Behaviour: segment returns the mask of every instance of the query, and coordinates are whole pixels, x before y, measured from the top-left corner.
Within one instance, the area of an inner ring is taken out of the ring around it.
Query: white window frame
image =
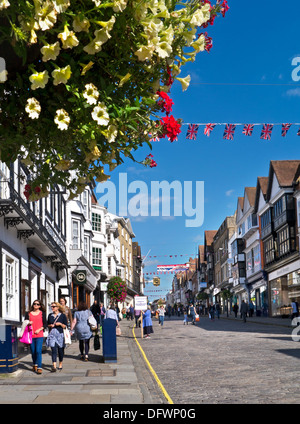
[[[2,302],[3,318],[13,320],[19,320],[19,294],[18,296],[20,280],[19,279],[19,260],[12,255],[8,251],[3,250],[2,256],[3,264],[2,274],[3,278],[2,293]]]

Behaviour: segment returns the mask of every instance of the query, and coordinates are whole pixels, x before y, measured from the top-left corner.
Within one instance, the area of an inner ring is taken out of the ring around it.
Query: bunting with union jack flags
[[[260,138],[266,140],[271,140],[271,137],[273,128],[273,124],[264,124],[263,127]]]
[[[198,131],[199,125],[195,124],[190,124],[187,131],[186,139],[195,140],[196,140]]]
[[[254,127],[254,124],[245,124],[243,130],[243,134],[247,136],[252,136],[253,131]]]
[[[204,133],[208,138],[215,127],[216,125],[216,124],[210,123],[206,125],[204,131]]]
[[[282,131],[281,133],[282,137],[285,137],[292,124],[282,124]]]
[[[223,135],[223,139],[232,140],[233,140],[234,136],[234,134],[236,126],[235,124],[227,124],[225,128],[224,134]]]

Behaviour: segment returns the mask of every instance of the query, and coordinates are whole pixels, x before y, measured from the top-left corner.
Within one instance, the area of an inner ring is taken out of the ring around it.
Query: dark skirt
[[[152,325],[150,326],[144,326],[143,329],[144,335],[148,335],[152,333],[154,333]]]

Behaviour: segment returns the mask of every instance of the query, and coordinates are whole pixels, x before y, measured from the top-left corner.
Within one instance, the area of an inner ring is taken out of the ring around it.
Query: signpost
[[[134,297],[135,308],[136,310],[145,311],[147,310],[147,306],[148,300],[147,296],[138,296],[138,295]],[[143,338],[143,314],[141,314],[141,338]]]

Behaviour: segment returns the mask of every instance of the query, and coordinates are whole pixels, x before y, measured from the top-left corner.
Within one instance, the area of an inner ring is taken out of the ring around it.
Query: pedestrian
[[[221,307],[219,302],[216,302],[215,307],[216,315],[219,320],[220,318]]]
[[[165,310],[164,305],[161,305],[158,311],[159,311],[159,316],[161,328],[163,327],[165,314]]]
[[[47,323],[45,309],[43,305],[40,300],[35,300],[32,304],[30,311],[26,312],[25,316],[25,320],[29,320],[29,325],[33,326],[32,327],[32,342],[30,346],[33,364],[33,371],[38,374],[42,374],[42,349],[44,337],[44,331],[47,327]]]
[[[252,317],[254,312],[254,305],[252,301],[250,301],[249,304],[249,317]]]
[[[92,306],[90,307],[90,311],[91,311],[97,323],[97,328],[100,324],[100,307],[97,301],[98,300],[94,300],[94,302]]]
[[[104,325],[103,324],[103,321],[105,317],[106,310],[102,302],[100,304],[100,326]]]
[[[68,321],[63,308],[58,302],[51,302],[52,313],[48,314],[48,322],[49,334],[47,338],[47,346],[51,348],[52,356],[52,365],[51,372],[56,372],[57,368],[57,353],[58,351],[59,362],[59,366],[58,370],[61,371],[62,369],[64,353],[65,344],[64,337],[64,329],[67,328]]]
[[[243,299],[242,302],[240,310],[241,316],[245,324],[246,321],[246,317],[248,312],[248,305]]]
[[[66,315],[68,323],[68,328],[70,329],[72,324],[73,318],[71,310],[67,305],[67,301],[66,300],[64,296],[60,297],[59,302],[63,310],[61,311]]]
[[[235,318],[237,318],[238,308],[239,310],[238,304],[236,303],[234,304],[232,309],[235,315]]]
[[[294,298],[291,303],[292,311],[291,319],[293,320],[294,318],[299,316],[299,307],[298,303]]]
[[[130,318],[130,307],[128,306],[126,310],[126,317],[128,321]]]
[[[215,311],[215,307],[212,303],[209,307],[209,318],[213,321],[214,319]]]
[[[136,327],[141,326],[141,323],[139,319],[141,315],[141,311],[136,309],[134,310],[135,322]]]
[[[172,310],[171,305],[168,305],[168,317],[171,318]]]
[[[195,322],[196,310],[192,303],[191,302],[189,309],[189,314],[191,318],[193,326],[194,324],[195,326]]]
[[[88,357],[90,345],[90,340],[93,335],[89,324],[88,323],[89,316],[93,316],[91,311],[89,310],[87,305],[85,302],[81,301],[78,306],[78,310],[75,312],[73,322],[71,328],[71,330],[75,329],[76,336],[79,341],[79,347],[81,356],[81,360],[88,361]]]
[[[153,329],[153,325],[151,317],[151,308],[149,305],[144,313],[142,311],[143,317],[143,324],[144,338],[150,338],[150,334],[154,332]]]
[[[129,308],[130,313],[130,317],[132,321],[134,318],[134,309],[132,305],[132,303]]]
[[[187,309],[185,308],[183,309],[184,317],[183,323],[184,325],[187,324],[188,326],[188,316]]]
[[[111,319],[115,319],[118,326],[119,322],[119,320],[114,306],[111,304],[109,308],[106,312],[105,315],[105,319],[109,318]]]

